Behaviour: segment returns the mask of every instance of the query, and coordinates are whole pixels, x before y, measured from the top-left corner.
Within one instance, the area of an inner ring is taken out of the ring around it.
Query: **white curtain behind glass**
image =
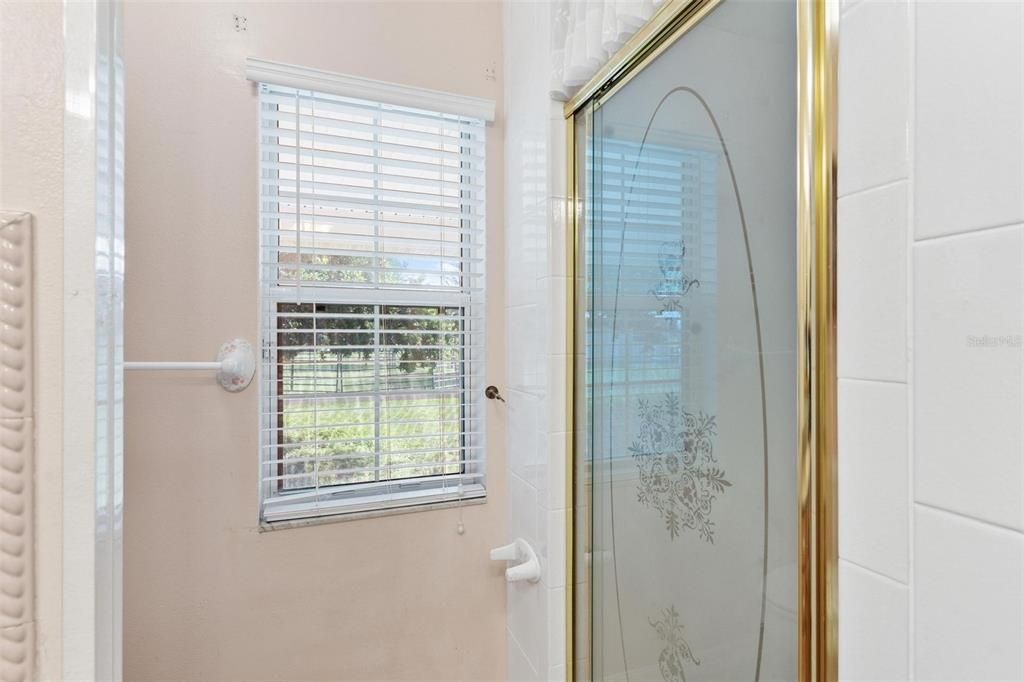
[[[552,0],[552,71],[551,94],[554,99],[567,100],[582,85],[587,82],[626,41],[653,15],[664,0]]]

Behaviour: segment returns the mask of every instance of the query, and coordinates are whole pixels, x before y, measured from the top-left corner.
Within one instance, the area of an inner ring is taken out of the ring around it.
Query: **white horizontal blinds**
[[[605,266],[617,270],[620,250],[623,256],[622,272],[611,271],[610,276],[621,278],[620,295],[648,295],[653,265],[675,272],[663,284],[670,288],[670,281],[676,281],[681,288],[684,276],[711,283],[717,279],[715,229],[718,222],[719,151],[648,142],[641,147],[639,141],[605,138],[597,143],[590,163],[594,164],[596,191],[599,238],[595,246],[609,250],[602,260]],[[621,244],[623,224],[628,227]]]
[[[702,390],[706,383],[691,374],[700,370],[691,359],[701,357],[701,365],[713,367],[715,329],[706,328],[694,334],[693,321],[707,328],[715,316],[718,258],[719,192],[732,189],[727,177],[720,177],[721,152],[705,140],[683,141],[649,140],[642,146],[639,140],[601,136],[595,140],[586,162],[594,194],[591,219],[594,223],[591,265],[597,303],[611,311],[613,307],[619,318],[615,326],[616,359],[614,376],[607,369],[595,380],[616,386],[616,391],[629,397],[625,404],[635,404],[635,397],[660,396],[683,388],[685,400],[691,390]],[[611,321],[595,322],[594,335],[587,341],[608,345],[612,332]],[[686,343],[680,344],[680,335],[686,333]],[[729,194],[725,206],[734,204]]]
[[[261,83],[261,194],[264,367],[262,481],[265,519],[272,520],[456,499],[483,494],[483,385],[484,124],[480,120]]]

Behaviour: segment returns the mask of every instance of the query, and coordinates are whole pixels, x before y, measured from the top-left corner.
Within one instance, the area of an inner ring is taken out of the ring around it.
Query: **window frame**
[[[280,318],[289,315],[280,310],[280,303],[296,303],[296,287],[283,282],[279,276],[267,277],[268,268],[278,273],[280,243],[267,243],[263,235],[276,227],[280,219],[265,216],[263,212],[279,212],[275,194],[268,197],[263,187],[269,183],[276,188],[280,172],[261,167],[265,160],[279,161],[277,152],[265,152],[264,102],[261,96],[258,103],[259,183],[259,311],[262,354],[260,388],[259,520],[264,529],[321,519],[338,520],[486,502],[486,430],[482,397],[475,396],[471,380],[482,381],[486,354],[485,338],[486,287],[483,275],[486,223],[486,155],[481,159],[475,175],[482,185],[473,201],[484,208],[476,221],[460,219],[460,229],[475,228],[475,233],[461,237],[462,289],[449,291],[381,288],[338,285],[307,285],[318,290],[317,300],[303,301],[315,305],[373,306],[379,316],[384,306],[458,308],[460,326],[459,421],[459,465],[457,474],[426,475],[399,479],[343,483],[282,493],[279,482],[265,475],[269,463],[280,459],[284,418],[283,367],[279,356]],[[336,94],[326,90],[297,88],[313,95]],[[375,332],[375,358],[381,344],[379,327]],[[478,284],[464,274],[467,262]],[[482,149],[485,145],[484,125],[480,126]],[[381,419],[376,417],[375,433],[380,434]],[[380,452],[379,435],[375,437],[375,451]],[[460,212],[472,207],[467,203],[460,203]],[[475,434],[470,427],[471,421],[478,423]],[[376,395],[387,396],[388,391],[379,391]],[[461,175],[462,182],[472,176]],[[460,188],[460,199],[466,190]]]

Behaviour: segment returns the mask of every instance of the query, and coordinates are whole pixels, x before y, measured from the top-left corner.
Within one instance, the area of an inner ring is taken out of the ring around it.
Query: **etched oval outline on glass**
[[[714,128],[727,165],[739,215],[749,275],[756,336],[762,416],[763,502],[762,578],[760,616],[754,682],[759,682],[762,662],[766,611],[769,514],[768,437],[765,370],[762,334],[755,273],[746,218],[731,156],[719,123],[707,101],[696,89],[688,86],[675,86],[665,93],[656,105],[644,130],[630,182],[631,186],[635,183],[640,161],[654,122],[660,110],[671,97],[678,93],[685,93],[691,96],[700,104]],[[610,340],[610,376],[615,377],[615,349],[626,224],[623,216],[613,302]],[[622,623],[615,536],[614,494],[609,494],[610,536],[612,547],[612,564],[619,624],[620,641],[628,681],[628,667]],[[614,442],[612,438],[613,419],[608,419],[609,443]],[[628,208],[632,200],[632,189],[623,205]],[[612,459],[609,457],[609,481],[612,480]],[[608,390],[615,388],[613,380]]]

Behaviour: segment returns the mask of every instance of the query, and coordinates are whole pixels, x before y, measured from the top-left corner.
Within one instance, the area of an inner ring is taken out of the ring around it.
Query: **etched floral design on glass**
[[[672,539],[676,539],[685,530],[695,530],[703,540],[713,544],[715,529],[711,517],[715,500],[731,485],[714,455],[713,442],[716,434],[716,416],[701,413],[689,413],[682,409],[678,395],[671,393],[656,401],[644,399],[637,401],[641,430],[628,449],[639,470],[638,502],[659,512]]]
[[[690,279],[683,274],[683,262],[686,252],[685,243],[681,240],[664,242],[659,249],[658,260],[658,265],[662,278],[650,292],[661,304],[661,312],[681,311],[680,299],[693,287],[700,287],[700,282],[696,279]]]
[[[659,669],[663,678],[667,682],[685,682],[685,663],[689,662],[700,666],[700,660],[695,657],[689,645],[683,637],[683,626],[679,621],[679,615],[674,605],[663,610],[661,620],[649,620],[650,625],[655,629],[659,637],[665,645],[659,657]]]

